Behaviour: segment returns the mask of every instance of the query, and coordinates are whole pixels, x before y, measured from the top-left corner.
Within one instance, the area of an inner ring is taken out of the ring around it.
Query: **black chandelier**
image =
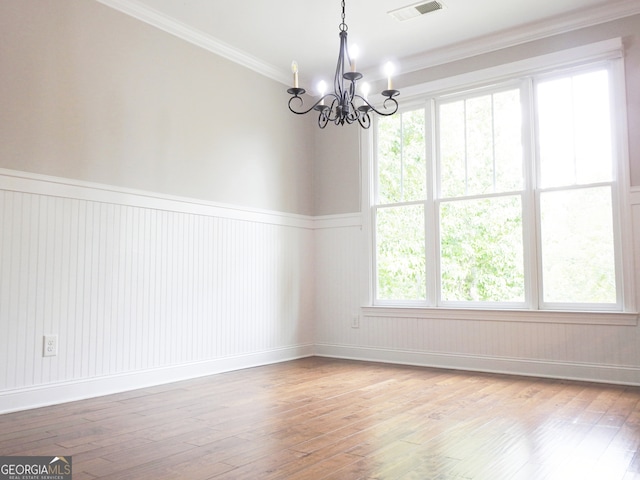
[[[302,96],[306,91],[298,86],[298,66],[296,62],[292,62],[292,67],[294,86],[286,91],[293,96],[288,101],[288,106],[291,112],[301,115],[314,111],[319,112],[318,121],[319,128],[324,128],[330,121],[338,125],[351,124],[357,121],[365,129],[370,127],[371,123],[370,111],[383,116],[393,115],[398,109],[398,103],[395,98],[400,92],[392,88],[391,76],[392,72],[392,65],[388,63],[386,68],[387,78],[387,89],[381,92],[382,96],[386,97],[382,105],[382,111],[377,109],[367,101],[368,89],[368,84],[362,84],[362,95],[357,93],[357,82],[364,76],[355,70],[355,54],[352,58],[349,54],[347,42],[347,33],[348,27],[345,22],[345,1],[342,0],[342,21],[339,26],[340,47],[334,81],[334,91],[326,94],[324,82],[321,82],[320,91],[320,99],[308,109],[304,110],[304,101]],[[294,100],[302,110],[297,110],[291,107]],[[345,71],[345,60],[350,66],[349,71]]]

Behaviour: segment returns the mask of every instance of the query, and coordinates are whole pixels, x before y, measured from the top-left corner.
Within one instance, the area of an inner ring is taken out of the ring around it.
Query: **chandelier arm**
[[[326,114],[326,109],[324,109],[320,111],[318,118],[318,126],[322,129],[324,129],[329,121],[329,115]]]
[[[370,116],[368,112],[361,111],[361,115],[358,116],[358,122],[362,128],[367,129],[371,126],[371,120]]]
[[[339,103],[339,99],[334,93],[330,95],[334,98],[333,99],[330,106],[328,107],[327,112],[327,116],[329,120],[330,121],[334,122],[335,120],[339,118],[338,111],[336,107],[336,103]]]
[[[358,108],[359,111],[369,113],[367,112],[372,111],[379,115],[385,116],[389,116],[394,114],[397,112],[399,105],[395,98],[389,97],[384,100],[383,104],[384,111],[379,110],[376,108],[363,97],[356,94],[353,98],[359,98],[364,104]],[[388,101],[393,104],[389,107],[387,105]],[[390,112],[386,110],[391,109]]]
[[[325,110],[329,108],[327,107],[323,108],[322,102],[329,97],[333,98],[332,105],[336,100],[335,95],[330,93],[325,95],[319,99],[310,107],[306,110],[300,110],[300,111],[292,109],[292,102],[297,98],[301,107],[304,105],[304,99],[297,95],[292,96],[289,100],[288,105],[290,111],[296,114],[301,115],[307,114],[313,110]]]
[[[318,122],[319,127],[323,129],[325,128],[329,121],[339,124],[340,118],[335,107],[335,105],[338,100],[335,94],[329,94],[324,97],[333,97],[333,99],[330,106],[323,105],[319,105],[314,108],[319,111]]]
[[[380,111],[376,109],[374,109],[375,112],[380,115],[384,116],[388,116],[392,115],[396,113],[399,107],[399,105],[396,99],[390,96],[391,97],[386,98],[383,103],[383,107],[385,110],[389,108],[393,109],[390,112],[386,113]],[[387,107],[387,102],[391,102],[393,104],[391,107]]]
[[[347,121],[350,125],[351,124],[358,120],[361,114],[360,110],[358,110],[354,102],[354,101],[357,96],[358,95],[352,95],[350,102],[350,108],[349,113],[347,116]]]

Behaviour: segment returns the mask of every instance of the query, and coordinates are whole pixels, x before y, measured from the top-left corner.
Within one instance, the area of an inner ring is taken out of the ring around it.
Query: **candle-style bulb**
[[[356,71],[356,60],[358,59],[360,52],[360,50],[357,44],[353,44],[350,49],[349,54],[350,63],[351,71],[354,72]]]
[[[291,64],[291,70],[293,74],[293,83],[294,88],[298,88],[299,87],[298,76],[298,65],[296,61],[294,59]]]
[[[319,93],[321,98],[321,102],[320,105],[324,105],[324,98],[323,98],[327,89],[327,85],[325,81],[321,80],[322,81],[319,81],[317,85],[317,89]]]
[[[387,87],[388,90],[392,90],[392,76],[395,70],[393,63],[389,62],[387,62],[384,68],[385,74],[387,77],[388,84]]]
[[[392,76],[395,71],[395,67],[392,62],[387,62],[385,65],[384,70],[387,77],[388,84],[387,87],[388,91],[393,89],[392,84]]]
[[[364,99],[367,100],[368,95],[370,91],[370,84],[366,82],[365,82],[361,84],[361,91]]]

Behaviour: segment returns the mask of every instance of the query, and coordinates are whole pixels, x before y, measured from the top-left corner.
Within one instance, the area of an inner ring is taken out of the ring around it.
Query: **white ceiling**
[[[405,72],[545,36],[640,13],[640,0],[438,0],[444,5],[444,9],[402,22],[391,17],[388,12],[405,6],[424,2],[413,0],[346,0],[346,22],[348,26],[349,44],[357,43],[361,52],[357,69],[374,78],[383,76],[378,67],[393,59],[399,70]],[[97,0],[284,83],[291,83],[290,65],[293,58],[299,63],[301,79],[309,81],[322,77],[328,79],[333,76],[339,45],[338,26],[341,21],[341,0]]]

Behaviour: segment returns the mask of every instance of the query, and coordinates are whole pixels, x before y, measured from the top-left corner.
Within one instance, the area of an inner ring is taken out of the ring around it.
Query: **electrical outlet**
[[[360,324],[360,318],[358,314],[354,314],[352,317],[351,326],[353,328],[359,328]]]
[[[58,353],[58,335],[44,335],[43,344],[43,357],[56,356]]]

